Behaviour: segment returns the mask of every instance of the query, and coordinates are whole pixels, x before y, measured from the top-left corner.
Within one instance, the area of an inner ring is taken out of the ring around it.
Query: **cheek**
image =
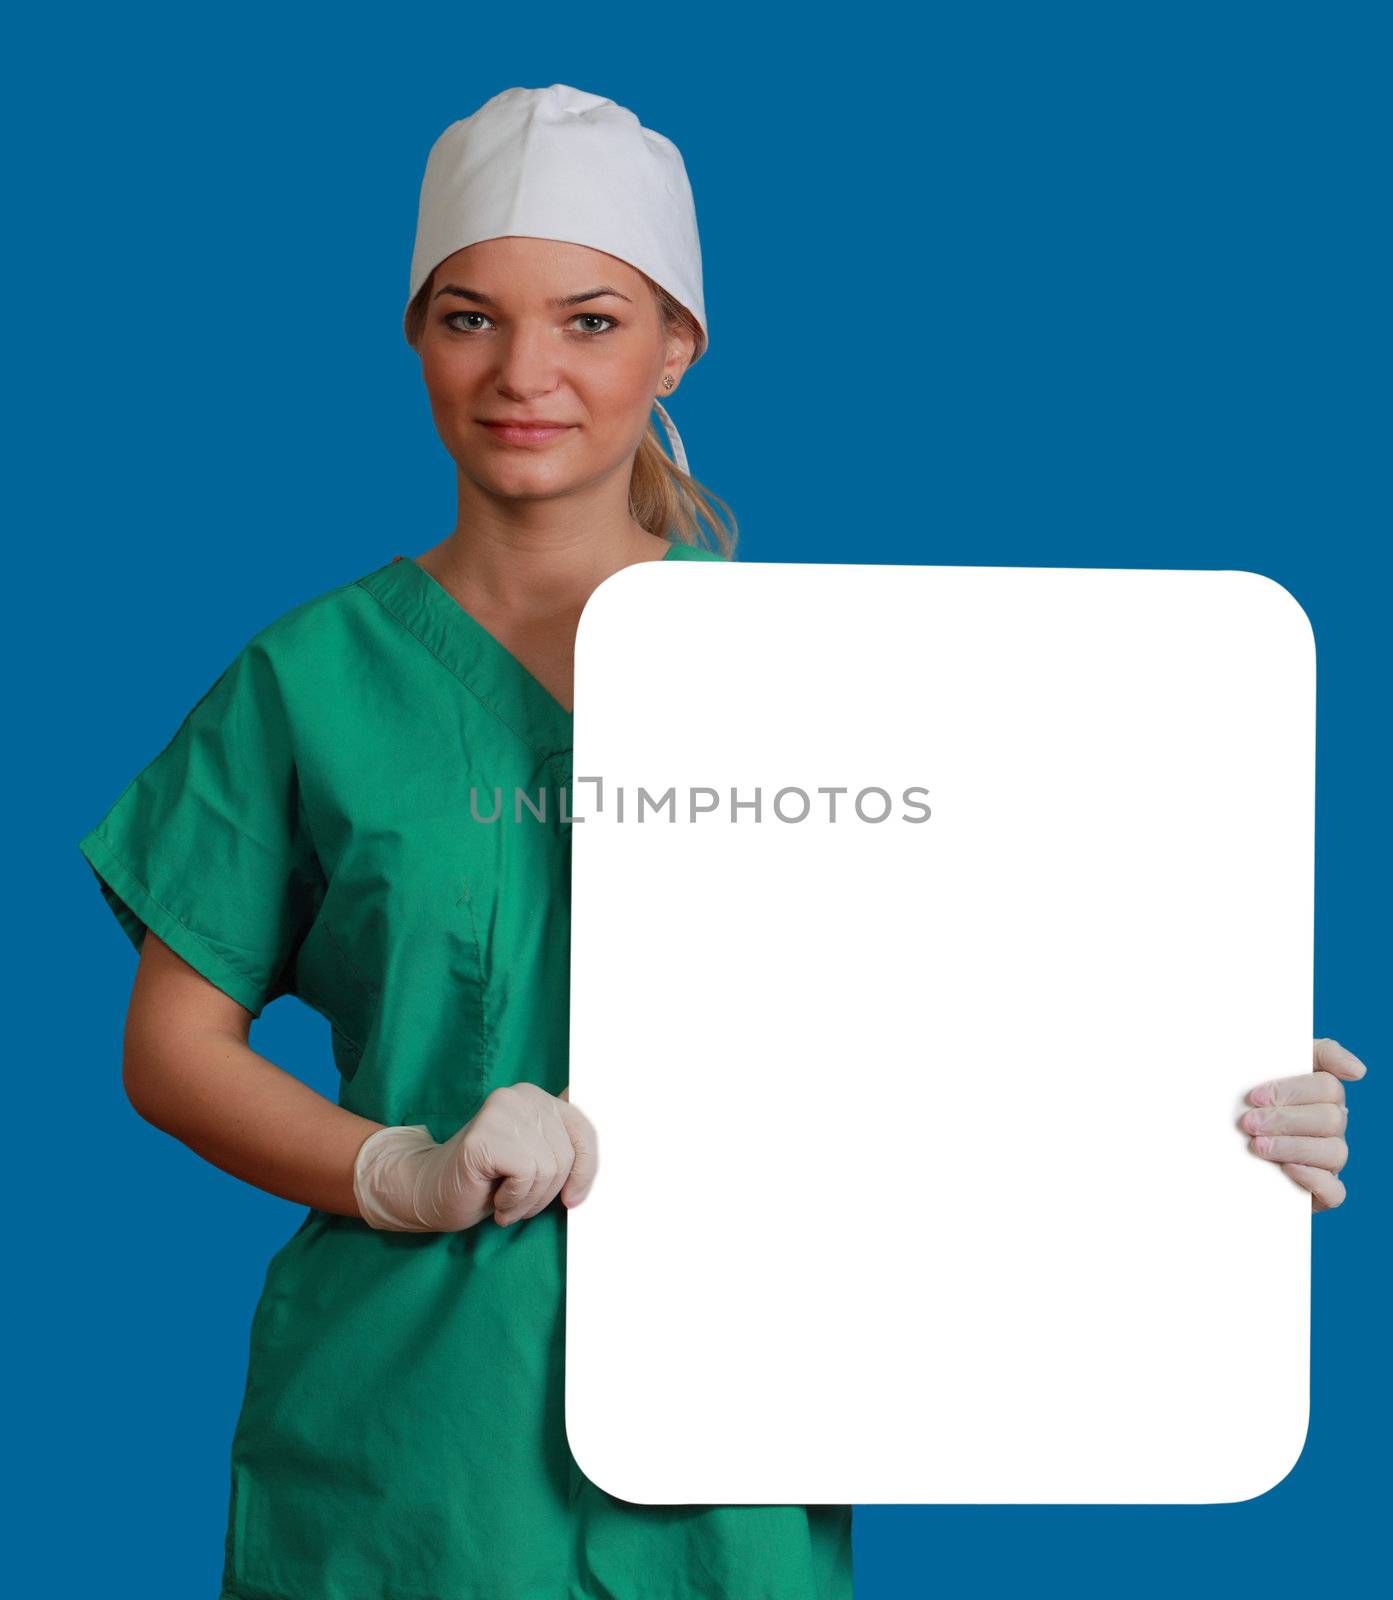
[[[433,408],[438,411],[447,411],[463,402],[477,392],[477,375],[470,370],[469,364],[454,360],[442,360],[438,358],[423,360],[423,376]]]
[[[642,430],[652,403],[653,390],[649,360],[623,353],[611,361],[593,366],[586,381],[586,401],[594,424],[607,433],[627,434]]]

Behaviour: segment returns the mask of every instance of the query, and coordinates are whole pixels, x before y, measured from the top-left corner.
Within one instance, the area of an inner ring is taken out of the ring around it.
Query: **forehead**
[[[605,252],[570,241],[520,235],[510,235],[479,242],[452,253],[435,270],[435,285],[467,278],[469,284],[499,297],[506,292],[521,295],[563,295],[605,283],[636,299],[647,283],[643,275],[625,261]]]

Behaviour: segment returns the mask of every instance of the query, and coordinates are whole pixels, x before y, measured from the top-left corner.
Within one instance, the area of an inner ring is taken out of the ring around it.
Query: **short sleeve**
[[[290,989],[289,968],[322,899],[322,875],[305,827],[290,727],[274,665],[264,647],[252,640],[194,706],[163,750],[133,779],[105,817],[78,843],[109,906],[138,951],[148,928],[202,975],[257,1017],[268,1002]]]

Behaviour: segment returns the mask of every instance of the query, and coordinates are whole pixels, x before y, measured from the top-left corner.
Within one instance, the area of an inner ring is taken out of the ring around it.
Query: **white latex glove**
[[[1348,1110],[1343,1082],[1361,1080],[1368,1069],[1360,1059],[1332,1038],[1313,1040],[1313,1072],[1259,1084],[1246,1097],[1256,1109],[1243,1114],[1239,1126],[1254,1136],[1248,1143],[1255,1154],[1281,1165],[1289,1177],[1311,1192],[1313,1213],[1338,1207],[1346,1198],[1346,1187],[1339,1175],[1350,1157],[1347,1139]]]
[[[354,1165],[354,1191],[362,1218],[373,1228],[390,1231],[458,1231],[472,1226],[492,1213],[500,1226],[538,1214],[564,1189],[561,1200],[569,1208],[581,1203],[593,1182],[598,1161],[595,1130],[583,1113],[568,1103],[568,1088],[557,1098],[528,1081],[492,1090],[476,1115],[444,1143],[437,1143],[424,1125],[391,1126],[375,1131],[360,1148]]]

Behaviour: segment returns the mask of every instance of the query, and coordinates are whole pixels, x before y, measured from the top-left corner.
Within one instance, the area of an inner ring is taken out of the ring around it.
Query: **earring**
[[[671,390],[674,386],[675,381],[671,375],[665,375],[663,379],[663,384],[666,389]]]

